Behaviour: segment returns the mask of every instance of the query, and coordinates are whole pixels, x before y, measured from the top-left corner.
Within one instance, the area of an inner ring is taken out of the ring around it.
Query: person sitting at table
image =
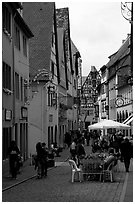
[[[82,139],[80,138],[76,147],[76,152],[78,160],[78,166],[77,164],[78,168],[80,165],[80,159],[84,158],[86,154],[86,153],[84,148]]]
[[[71,159],[73,159],[76,163],[76,139],[73,139],[73,140],[70,146]]]
[[[117,163],[117,160],[114,153],[114,149],[112,148],[110,148],[109,151],[109,156],[105,158],[107,159],[104,160],[104,170],[106,170],[110,164],[110,163],[114,161],[114,165],[118,164]]]
[[[97,139],[92,146],[92,152],[94,153],[101,150],[101,148]]]

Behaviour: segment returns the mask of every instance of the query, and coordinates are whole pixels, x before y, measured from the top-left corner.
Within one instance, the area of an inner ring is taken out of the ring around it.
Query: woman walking
[[[8,147],[9,162],[10,173],[11,173],[13,179],[16,179],[17,175],[18,165],[18,155],[20,152],[18,147],[17,146],[15,141],[11,141],[11,144],[9,148]]]
[[[36,159],[35,170],[37,167],[37,178],[42,178],[44,175],[44,150],[43,150],[41,142],[38,142],[36,145],[36,149],[37,155]]]

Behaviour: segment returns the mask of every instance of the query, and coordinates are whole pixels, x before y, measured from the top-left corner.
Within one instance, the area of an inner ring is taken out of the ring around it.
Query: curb
[[[125,194],[126,194],[127,184],[129,175],[130,174],[126,173],[126,177],[125,178],[123,187],[122,191],[119,202],[124,202]]]

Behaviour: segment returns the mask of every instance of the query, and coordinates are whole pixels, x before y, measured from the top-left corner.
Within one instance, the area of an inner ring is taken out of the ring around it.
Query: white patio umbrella
[[[88,128],[89,130],[94,129],[107,129],[111,128],[120,129],[126,129],[130,128],[130,126],[125,124],[121,123],[111,120],[110,120],[104,119],[106,120],[103,120],[99,122],[92,125],[89,125]]]

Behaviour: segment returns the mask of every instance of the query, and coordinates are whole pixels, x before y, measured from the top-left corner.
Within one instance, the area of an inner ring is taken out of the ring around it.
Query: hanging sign
[[[117,107],[119,107],[123,106],[124,102],[124,99],[121,97],[117,98],[116,97],[115,103]]]

